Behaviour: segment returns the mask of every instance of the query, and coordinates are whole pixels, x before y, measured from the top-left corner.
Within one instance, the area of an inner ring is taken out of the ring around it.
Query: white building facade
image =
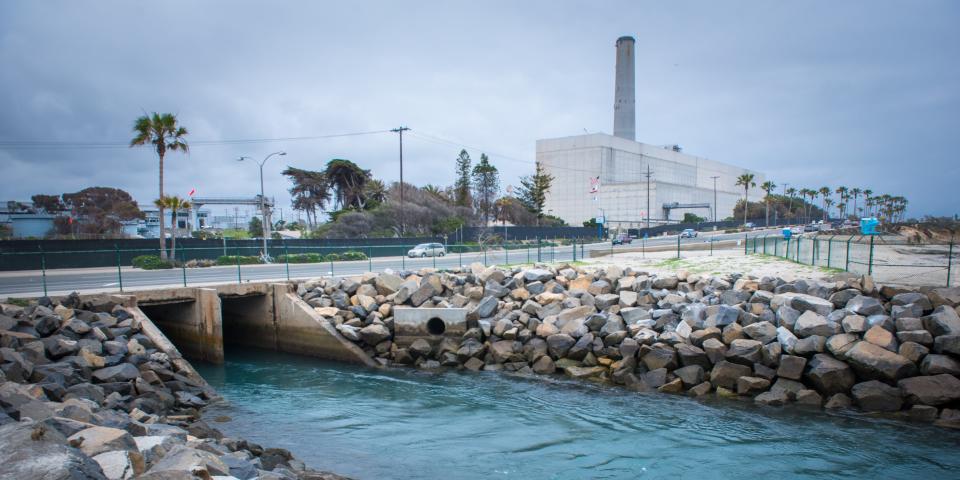
[[[737,201],[743,198],[744,188],[736,185],[738,176],[752,172],[757,187],[750,189],[749,196],[752,202],[763,197],[759,187],[765,180],[763,173],[683,153],[676,149],[650,145],[606,134],[597,133],[584,135],[538,140],[536,144],[536,160],[555,178],[546,201],[546,211],[573,226],[602,215],[610,228],[636,228],[644,226],[649,215],[651,225],[680,221],[687,211],[712,221],[716,209],[716,220],[722,220],[731,216]],[[681,208],[671,208],[667,218],[664,204],[680,204]],[[700,203],[699,207],[681,207]],[[651,175],[647,182],[648,167]]]

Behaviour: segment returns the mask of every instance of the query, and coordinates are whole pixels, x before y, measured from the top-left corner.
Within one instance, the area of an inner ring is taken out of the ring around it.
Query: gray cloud
[[[145,111],[176,112],[195,140],[291,137],[389,129],[405,123],[415,130],[405,138],[405,179],[414,183],[450,184],[458,147],[416,134],[438,136],[491,153],[507,184],[532,170],[535,139],[612,129],[613,40],[629,33],[638,39],[638,140],[654,144],[680,143],[688,152],[762,171],[778,183],[799,186],[859,186],[910,198],[910,214],[953,214],[959,210],[956,132],[960,131],[960,29],[960,5],[950,1],[895,2],[685,2],[679,5],[649,2],[371,2],[344,4],[337,2],[41,2],[15,1],[0,3],[0,141],[125,142],[134,118]],[[168,162],[167,190],[184,194],[192,188],[209,195],[254,194],[258,188],[256,167],[234,161],[240,155],[261,156],[282,148],[290,155],[267,165],[267,192],[286,200],[287,183],[279,174],[285,164],[317,169],[331,158],[350,158],[387,180],[397,180],[397,141],[395,133],[322,140],[240,145],[195,146],[189,156],[173,155]],[[147,203],[156,196],[156,161],[149,149],[0,149],[4,180],[0,197],[24,199],[35,193],[72,191],[91,185],[118,186]]]

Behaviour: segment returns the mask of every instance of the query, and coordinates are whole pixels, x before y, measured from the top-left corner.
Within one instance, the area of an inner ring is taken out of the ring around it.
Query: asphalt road
[[[122,290],[127,290],[174,286],[212,284],[234,282],[248,282],[331,276],[357,275],[370,271],[399,270],[416,270],[424,267],[451,268],[478,262],[488,265],[570,261],[574,259],[573,246],[543,247],[538,258],[536,248],[505,251],[501,250],[484,253],[449,254],[443,257],[411,258],[399,257],[378,257],[371,260],[312,264],[289,264],[251,265],[145,271],[124,266],[120,272],[113,268],[48,270],[45,275],[39,271],[21,272],[0,272],[0,298],[12,296],[38,296],[44,294],[44,282],[47,294],[64,294],[74,291],[91,293]],[[612,246],[607,242],[577,246],[576,259],[578,260],[596,250],[624,250],[637,248],[642,241],[636,239],[632,245]],[[720,234],[680,240],[681,246],[705,242],[742,239],[744,234]],[[645,241],[645,246],[663,248],[677,244],[677,236],[651,238]],[[779,230],[751,231],[750,236],[761,235]]]

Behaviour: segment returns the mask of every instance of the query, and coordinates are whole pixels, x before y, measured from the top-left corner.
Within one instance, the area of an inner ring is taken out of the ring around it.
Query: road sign
[[[595,222],[599,224],[604,224],[605,222],[605,218],[602,216],[598,216],[595,218]]]

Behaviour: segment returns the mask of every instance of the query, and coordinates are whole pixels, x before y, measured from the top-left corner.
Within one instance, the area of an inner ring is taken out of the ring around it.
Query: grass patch
[[[11,297],[6,299],[5,303],[21,307],[26,307],[30,305],[30,300],[23,298],[19,298]]]

